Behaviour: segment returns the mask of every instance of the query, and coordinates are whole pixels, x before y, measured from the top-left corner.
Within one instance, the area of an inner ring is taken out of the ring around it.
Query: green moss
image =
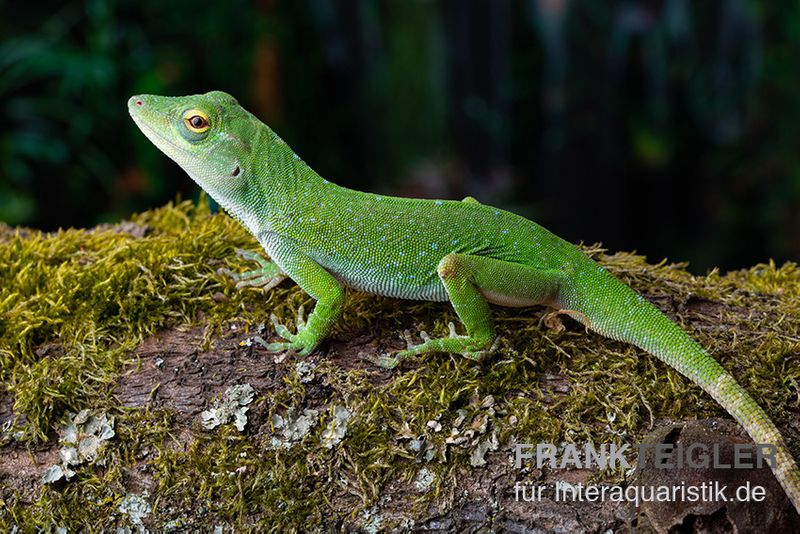
[[[435,475],[430,491],[419,494],[408,516],[454,499],[456,482],[470,468],[472,445],[495,434],[503,447],[512,439],[527,442],[635,442],[659,420],[725,415],[712,399],[655,358],[629,346],[586,333],[573,322],[560,334],[537,325],[544,309],[495,309],[501,341],[497,353],[480,365],[459,356],[425,355],[392,372],[345,368],[334,359],[316,365],[314,386],[301,381],[289,358],[280,388],[257,392],[264,425],[243,435],[229,426],[207,433],[195,425],[187,442],[178,441],[169,411],[122,410],[108,394],[138,342],[160,329],[197,323],[206,325],[206,345],[234,318],[248,327],[262,323],[272,311],[292,327],[297,306],[314,303],[294,284],[283,284],[266,294],[255,288],[239,290],[217,273],[216,268],[245,269],[233,252],[236,247],[258,250],[258,244],[232,219],[184,202],[135,216],[131,225],[90,231],[67,230],[53,234],[17,231],[0,234],[0,383],[13,402],[24,441],[45,440],[66,409],[104,410],[117,417],[117,436],[105,451],[106,466],[83,466],[74,481],[62,487],[45,487],[34,504],[26,504],[13,495],[1,495],[0,530],[15,524],[44,527],[81,525],[90,512],[98,529],[122,525],[117,507],[128,491],[126,472],[143,469],[156,488],[149,498],[156,526],[172,520],[187,527],[221,523],[253,528],[292,527],[299,529],[334,521],[357,522],[358,512],[381,504],[382,491],[390,484],[410,485],[423,465]],[[634,254],[607,255],[596,246],[585,250],[628,283],[662,306],[755,394],[797,451],[798,434],[785,407],[798,405],[800,375],[800,271],[796,265],[762,265],[732,273],[693,277],[679,264],[650,265]],[[374,335],[376,352],[400,347],[403,330],[447,334],[447,322],[457,320],[451,308],[443,304],[404,302],[350,292],[343,318],[332,335]],[[290,407],[320,409],[320,421],[306,437],[290,448],[272,448],[270,420]],[[345,405],[354,413],[344,442],[329,450],[321,438],[333,404]],[[447,443],[454,425],[461,434],[474,430],[465,447]],[[415,451],[409,444],[423,437],[423,451]],[[146,234],[137,238],[119,228]]]
[[[0,243],[0,382],[15,401],[14,411],[25,417],[21,424],[27,436],[43,440],[52,422],[62,411],[89,405],[101,398],[134,347],[142,338],[166,326],[190,323],[202,312],[208,315],[210,328],[218,328],[226,318],[245,312],[255,293],[236,291],[214,271],[233,255],[234,247],[255,247],[255,242],[240,226],[223,215],[211,216],[205,203],[196,208],[185,202],[136,216],[132,222],[147,235],[139,238],[117,228],[91,231],[67,230],[49,234],[34,231],[18,232]],[[227,296],[220,305],[211,298],[217,291]],[[269,297],[276,300],[288,291],[283,288]]]

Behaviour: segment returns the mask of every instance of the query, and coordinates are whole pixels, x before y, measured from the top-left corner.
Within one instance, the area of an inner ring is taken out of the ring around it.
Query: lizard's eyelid
[[[183,119],[184,123],[189,130],[195,133],[205,133],[210,127],[209,117],[203,111],[192,109],[187,111],[183,115]]]

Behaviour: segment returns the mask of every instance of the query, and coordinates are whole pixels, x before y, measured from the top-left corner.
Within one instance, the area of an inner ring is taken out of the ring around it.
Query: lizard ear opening
[[[237,165],[233,171],[232,174],[232,176],[236,177],[237,176],[240,174],[240,167]]]

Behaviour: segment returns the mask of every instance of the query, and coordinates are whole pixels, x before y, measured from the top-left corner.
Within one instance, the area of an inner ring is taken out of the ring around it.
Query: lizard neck
[[[271,130],[265,128],[259,132],[260,139],[253,145],[260,148],[253,149],[251,167],[245,171],[250,173],[247,182],[248,214],[253,214],[252,220],[249,225],[245,217],[238,217],[253,234],[260,238],[261,234],[272,233],[284,234],[287,228],[291,228],[317,213],[320,205],[325,202],[338,191],[343,189],[321,177],[295,154],[290,147]]]

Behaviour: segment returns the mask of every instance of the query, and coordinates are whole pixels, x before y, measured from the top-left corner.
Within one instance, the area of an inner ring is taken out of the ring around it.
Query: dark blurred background
[[[126,98],[140,92],[176,95],[224,89],[271,126],[319,173],[340,185],[389,194],[452,198],[469,195],[530,217],[570,241],[602,242],[611,249],[637,250],[653,259],[690,260],[692,272],[702,273],[711,266],[738,268],[771,258],[779,261],[800,259],[800,3],[795,1],[739,0],[702,1],[448,0],[272,0],[212,2],[150,0],[17,2],[0,0],[0,105],[4,126],[0,131],[0,221],[50,230],[119,220],[177,197],[197,197],[197,186],[137,131],[126,111]]]

